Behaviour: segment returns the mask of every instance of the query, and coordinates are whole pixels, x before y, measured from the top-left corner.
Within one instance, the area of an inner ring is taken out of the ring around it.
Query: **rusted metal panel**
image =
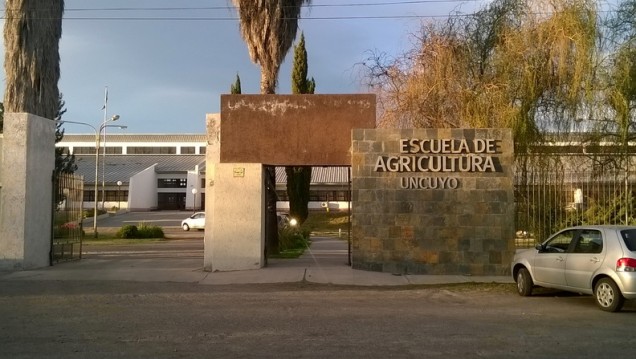
[[[375,129],[376,101],[374,94],[332,95],[221,95],[221,142],[220,159],[221,163],[261,163],[270,165],[351,165],[351,129]]]

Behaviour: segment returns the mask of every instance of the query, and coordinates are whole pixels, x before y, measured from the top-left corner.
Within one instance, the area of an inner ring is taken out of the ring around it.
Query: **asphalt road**
[[[179,227],[182,220],[193,214],[193,212],[187,211],[152,211],[148,212],[131,212],[98,218],[98,227],[120,227],[126,224],[132,224],[137,225],[141,223],[145,223],[149,225],[155,225],[163,227]],[[88,220],[92,225],[92,218],[89,218]]]
[[[621,313],[607,313],[597,309],[592,297],[538,289],[533,297],[518,297],[512,284],[475,284],[389,288],[369,288],[311,284],[306,282],[269,285],[203,285],[192,283],[106,281],[62,281],[0,280],[0,358],[339,358],[586,358],[633,357],[636,340],[630,333],[636,316],[636,302],[628,302]],[[152,252],[174,249],[183,255],[201,256],[202,242],[194,240],[183,240],[147,249]],[[136,253],[143,249],[110,247],[109,254],[97,249],[93,255],[139,255],[142,262],[146,253]]]
[[[550,292],[528,298],[517,297],[510,285],[453,286],[404,289],[363,289],[301,284],[229,286],[206,286],[178,283],[7,281],[0,284],[0,358],[344,358],[566,358],[605,358],[615,356],[632,357],[636,339],[630,334],[636,314],[636,308],[630,303],[622,313],[605,313],[596,308],[591,297]]]

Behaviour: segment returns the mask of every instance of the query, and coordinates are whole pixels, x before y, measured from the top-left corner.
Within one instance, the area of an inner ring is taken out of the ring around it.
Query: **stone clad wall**
[[[507,275],[514,248],[514,201],[512,167],[513,159],[513,145],[511,131],[502,129],[390,129],[362,130],[352,131],[352,231],[353,235],[352,252],[353,268],[405,274]]]

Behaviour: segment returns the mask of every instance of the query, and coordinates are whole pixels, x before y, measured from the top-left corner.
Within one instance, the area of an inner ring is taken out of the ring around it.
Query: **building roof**
[[[133,134],[111,133],[107,133],[107,142],[138,142],[161,143],[166,143],[181,142],[190,143],[194,142],[201,143],[207,143],[207,134]],[[75,142],[84,142],[95,143],[95,134],[69,134],[65,133],[63,138],[60,144]]]
[[[312,168],[312,175],[311,184],[346,184],[350,180],[349,171],[349,167],[327,167],[317,166]],[[287,176],[285,172],[285,167],[276,167],[276,183],[286,183],[287,179]]]
[[[194,170],[198,164],[200,172],[205,170],[205,155],[105,155],[105,166],[103,170],[106,183],[115,183],[120,180],[124,183],[128,183],[131,177],[145,169],[157,164],[156,173],[183,173]],[[76,162],[78,169],[75,174],[83,176],[85,183],[94,183],[95,173],[95,155],[82,155],[76,157]],[[103,158],[100,154],[100,167],[98,171],[98,178],[101,179],[102,173]]]

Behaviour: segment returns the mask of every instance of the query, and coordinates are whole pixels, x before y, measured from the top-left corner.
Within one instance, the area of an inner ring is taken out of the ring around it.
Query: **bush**
[[[164,238],[164,233],[162,228],[157,226],[149,226],[142,223],[138,226],[132,225],[125,225],[120,228],[116,234],[116,238],[133,239],[163,238]]]
[[[309,230],[302,230],[296,227],[284,227],[279,230],[279,250],[282,251],[298,249],[304,249],[308,246]]]
[[[126,238],[124,239],[139,238],[137,237],[138,233],[138,229],[137,226],[133,225],[125,225],[120,228],[116,234],[117,239],[118,238]]]
[[[158,226],[150,226],[143,224],[141,224],[138,228],[137,238],[164,238],[164,233],[162,228]]]

